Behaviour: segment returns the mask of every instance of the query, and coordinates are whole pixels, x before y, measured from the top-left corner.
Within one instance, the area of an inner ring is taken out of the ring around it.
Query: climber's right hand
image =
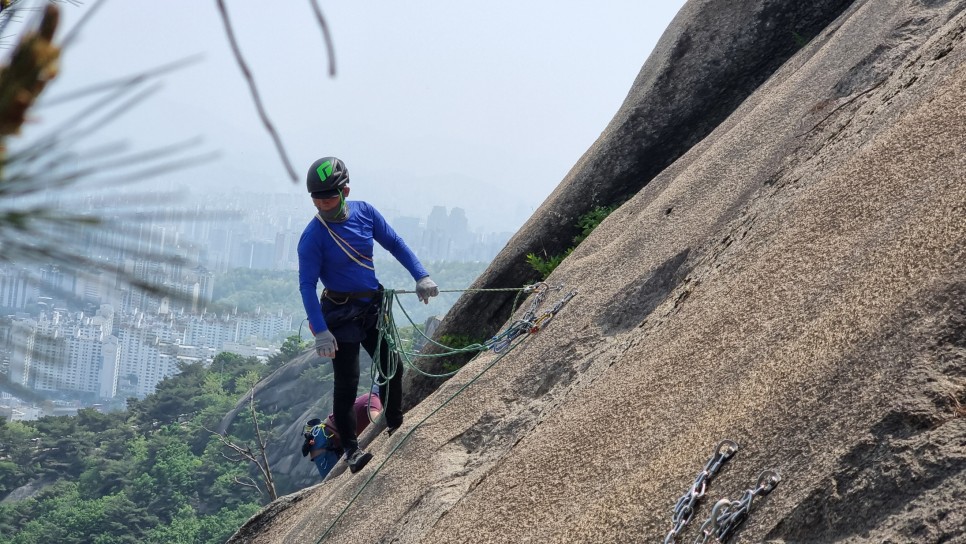
[[[322,357],[334,358],[336,351],[338,348],[336,340],[333,334],[329,330],[325,330],[315,334],[315,349],[318,355]]]

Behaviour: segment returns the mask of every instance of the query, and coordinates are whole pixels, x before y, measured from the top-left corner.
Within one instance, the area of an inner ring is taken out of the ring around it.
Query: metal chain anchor
[[[708,485],[712,479],[720,470],[723,464],[738,451],[738,444],[731,440],[725,439],[718,443],[712,456],[698,475],[689,490],[679,498],[673,510],[672,521],[674,526],[664,539],[664,544],[673,544],[677,537],[691,520],[695,512],[695,507],[697,503],[705,494]]]
[[[712,535],[716,541],[723,544],[727,542],[748,516],[753,501],[756,496],[764,496],[771,492],[781,481],[780,475],[776,471],[766,470],[759,475],[755,487],[744,491],[740,499],[735,501],[725,498],[721,499],[714,505],[710,516],[701,527],[701,532],[695,540],[695,544],[705,544]]]

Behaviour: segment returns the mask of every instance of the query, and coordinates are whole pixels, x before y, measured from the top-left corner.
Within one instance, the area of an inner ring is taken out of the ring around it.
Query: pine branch
[[[257,464],[262,472],[266,485],[272,500],[277,499],[277,494],[267,455],[267,442],[262,436],[259,426],[254,402],[255,390],[253,383],[250,393],[250,408],[253,420],[257,443],[259,448],[262,462]]]
[[[295,183],[298,178],[292,166],[280,137],[271,121],[263,104],[255,82],[251,72],[241,52],[223,0],[217,0],[217,4],[221,18],[223,22],[228,40],[237,63],[247,83],[261,121],[271,137],[291,180]]]
[[[250,400],[249,405],[252,416],[257,445],[258,453],[254,452],[250,445],[240,445],[234,442],[228,437],[227,432],[219,433],[203,426],[204,430],[210,434],[217,437],[222,444],[237,453],[240,457],[234,458],[221,454],[225,458],[237,462],[246,461],[255,464],[260,473],[267,492],[272,501],[276,500],[278,497],[267,454],[267,440],[262,436],[255,407],[254,398],[255,387],[253,385],[249,393]]]

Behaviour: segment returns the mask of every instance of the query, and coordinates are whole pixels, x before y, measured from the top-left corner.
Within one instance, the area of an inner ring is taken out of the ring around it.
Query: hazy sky
[[[61,73],[47,98],[201,53],[202,61],[164,77],[161,90],[79,148],[106,141],[124,140],[136,151],[201,135],[204,149],[220,152],[215,161],[150,182],[159,186],[187,186],[193,189],[304,193],[304,173],[311,161],[332,154],[347,162],[354,197],[423,217],[433,204],[465,207],[472,225],[515,230],[547,196],[613,117],[654,45],[684,0],[563,1],[559,0],[465,2],[321,2],[334,40],[337,75],[330,79],[322,34],[307,0],[281,2],[227,1],[230,16],[268,111],[290,155],[299,181],[290,181],[270,139],[260,123],[246,85],[232,57],[214,0],[171,0],[164,2],[110,0],[96,13],[63,58]],[[35,111],[38,128],[64,117],[68,108],[52,106]],[[63,5],[65,30],[70,28],[93,2],[79,6]]]

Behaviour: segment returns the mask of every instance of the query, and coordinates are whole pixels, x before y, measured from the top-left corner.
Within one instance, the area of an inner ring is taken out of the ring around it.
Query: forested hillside
[[[302,347],[290,338],[281,352],[266,365],[255,359],[222,352],[208,369],[200,364],[183,365],[181,373],[158,384],[157,392],[142,400],[128,399],[128,410],[104,414],[87,408],[74,417],[44,417],[37,421],[15,422],[0,421],[0,542],[17,544],[40,543],[111,543],[170,542],[221,543],[270,498],[253,464],[229,460],[235,454],[210,432],[255,382],[287,361]],[[256,450],[251,413],[242,413],[227,434],[235,444],[249,444]],[[276,423],[289,420],[284,410],[258,416],[260,427],[271,445]],[[298,386],[318,391],[325,367],[306,370]]]

